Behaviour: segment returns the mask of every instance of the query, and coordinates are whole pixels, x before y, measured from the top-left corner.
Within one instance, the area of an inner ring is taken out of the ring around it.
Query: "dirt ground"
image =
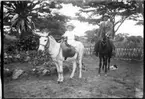
[[[143,62],[131,61],[112,60],[110,65],[115,64],[119,67],[118,68],[117,70],[110,70],[108,74],[108,76],[104,76],[103,72],[99,78],[98,73],[98,64],[99,64],[98,60],[99,59],[94,56],[87,56],[89,57],[84,57],[84,62],[86,69],[87,70],[83,70],[82,75],[82,79],[79,79],[78,68],[77,69],[74,78],[72,79],[69,78],[70,74],[70,72],[64,74],[64,82],[59,84],[57,82],[57,75],[47,76],[38,76],[29,74],[21,77],[17,80],[13,80],[9,78],[5,78],[4,81],[4,97],[7,98],[37,98],[88,98],[134,98],[136,94],[136,89],[142,90],[143,92]],[[23,63],[17,63],[9,65],[5,65],[5,67],[12,68],[20,68],[24,70],[29,71],[29,69],[33,67],[32,66],[26,63],[22,64]]]

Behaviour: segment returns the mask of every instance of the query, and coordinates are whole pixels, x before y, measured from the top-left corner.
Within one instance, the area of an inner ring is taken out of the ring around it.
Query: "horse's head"
[[[107,42],[106,38],[102,38],[104,39],[101,41],[101,45],[104,49],[106,46]]]

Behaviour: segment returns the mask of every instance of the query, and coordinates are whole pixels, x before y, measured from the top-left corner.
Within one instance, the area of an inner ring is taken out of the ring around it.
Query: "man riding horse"
[[[115,53],[115,47],[111,39],[113,39],[113,24],[110,20],[110,16],[106,14],[107,15],[105,15],[102,17],[103,21],[101,22],[97,37],[98,37],[98,39],[95,45],[94,51],[96,55],[97,56],[98,56],[99,50],[99,43],[103,41],[105,41],[109,42],[109,43],[112,47],[113,51],[112,54],[114,57]]]

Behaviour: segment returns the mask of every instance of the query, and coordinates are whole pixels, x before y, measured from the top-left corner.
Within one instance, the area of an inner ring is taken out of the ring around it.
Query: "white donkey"
[[[48,51],[49,51],[50,54],[52,58],[55,63],[57,70],[58,76],[58,80],[56,81],[61,82],[63,82],[64,78],[63,75],[63,62],[65,59],[70,61],[72,61],[73,65],[73,70],[70,76],[70,78],[73,78],[76,68],[77,64],[78,61],[79,65],[79,78],[82,78],[82,60],[84,52],[84,46],[81,42],[77,41],[76,41],[74,45],[76,46],[74,46],[75,50],[75,54],[70,56],[68,56],[68,58],[66,59],[65,56],[63,56],[67,54],[68,55],[67,53],[69,53],[68,51],[64,51],[63,45],[61,41],[61,43],[57,43],[55,39],[51,36],[48,36],[48,34],[44,35],[46,34],[42,34],[35,31],[34,33],[40,36],[39,42],[39,46],[38,50],[45,51],[43,50]],[[48,49],[45,49],[46,48]]]

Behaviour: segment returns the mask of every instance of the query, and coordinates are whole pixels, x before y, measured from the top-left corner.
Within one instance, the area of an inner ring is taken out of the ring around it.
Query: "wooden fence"
[[[142,47],[132,48],[121,48],[117,47],[115,51],[116,51],[116,54],[114,58],[116,59],[127,60],[143,60],[144,53],[143,52],[143,48]],[[94,46],[90,45],[92,46],[85,46],[85,55],[93,55]]]

